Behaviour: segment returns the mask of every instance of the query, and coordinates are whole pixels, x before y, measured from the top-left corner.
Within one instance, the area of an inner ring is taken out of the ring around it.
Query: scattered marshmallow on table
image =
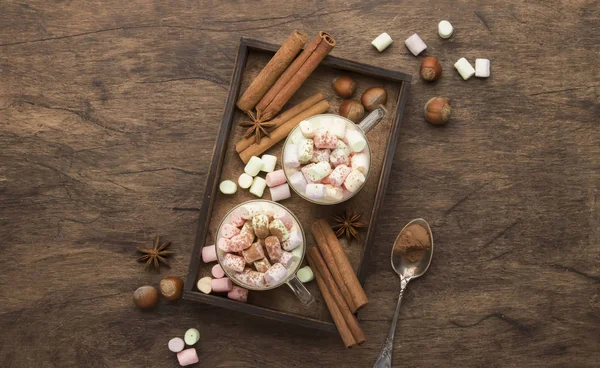
[[[224,194],[228,195],[235,194],[237,190],[237,184],[230,180],[225,180],[221,182],[219,186],[219,190]]]
[[[471,65],[466,58],[463,57],[458,60],[454,65],[454,66],[464,80],[468,80],[470,78],[475,74],[475,70]]]
[[[242,272],[244,269],[245,265],[245,261],[243,257],[228,253],[226,254],[225,254],[222,260],[222,265],[226,268],[227,268],[236,272]]]
[[[299,231],[291,231],[289,235],[289,236],[288,240],[283,243],[282,246],[284,250],[289,251],[293,250],[302,244],[303,240],[302,235]]]
[[[307,266],[300,268],[297,273],[298,278],[302,283],[306,283],[312,281],[314,278],[314,274],[310,266]]]
[[[284,280],[287,275],[287,270],[285,266],[280,263],[275,263],[265,272],[264,276],[265,282],[267,286],[273,286],[278,284]]]
[[[278,169],[280,170],[273,171],[267,174],[266,177],[266,183],[268,187],[274,187],[282,184],[286,182],[286,177],[284,172],[282,169]]]
[[[298,153],[299,148],[297,144],[289,144],[285,146],[284,157],[284,165],[293,168],[300,166],[300,163]]]
[[[287,183],[283,183],[285,184],[277,185],[279,186],[269,188],[270,193],[271,197],[271,200],[276,202],[281,201],[287,199],[291,197],[291,194],[289,186]]]
[[[363,134],[362,135],[359,131],[353,130],[349,130],[346,134],[346,142],[348,146],[352,152],[359,152],[363,150],[366,146],[367,143],[365,138]]]
[[[482,78],[486,78],[490,76],[490,63],[489,59],[481,58],[477,58],[475,64],[475,76],[478,77]]]
[[[178,337],[176,337],[169,340],[168,345],[169,350],[174,353],[177,353],[183,350],[185,346],[184,340]]]
[[[264,193],[264,191],[267,185],[266,180],[260,177],[255,177],[253,182],[250,188],[250,193],[258,197],[262,197]]]
[[[177,354],[177,358],[181,366],[186,366],[200,362],[195,348],[189,348],[187,349],[182,351],[178,353]]]
[[[302,192],[305,192],[307,184],[307,182],[302,172],[298,171],[296,172],[290,176],[290,183],[292,187]]]
[[[438,33],[441,38],[446,39],[451,37],[453,33],[453,27],[450,22],[446,20],[442,20],[438,25]]]
[[[305,193],[308,198],[317,200],[319,199],[323,199],[324,197],[324,184],[316,183],[311,183],[306,186],[306,190]]]
[[[243,173],[239,176],[238,180],[238,184],[241,188],[246,189],[247,189],[252,185],[253,181],[253,177],[247,174],[248,173]]]
[[[383,51],[392,44],[393,40],[392,39],[388,34],[384,32],[375,38],[371,43],[379,52]]]
[[[261,157],[263,164],[261,171],[269,173],[273,171],[274,171],[276,165],[277,159],[277,157],[272,155],[264,154]]]
[[[225,274],[222,268],[219,264],[217,264],[213,266],[211,270],[211,274],[212,274],[214,278],[219,279],[224,277],[225,275]]]
[[[366,154],[362,153],[358,153],[358,154],[353,155],[351,159],[351,166],[352,168],[360,171],[364,174],[368,173],[369,165],[369,159]]]
[[[197,329],[193,328],[189,328],[185,333],[184,336],[184,340],[187,345],[190,346],[194,345],[199,341],[200,337],[200,333]]]
[[[305,139],[300,142],[298,146],[298,155],[299,161],[301,164],[305,164],[309,163],[313,155],[314,147],[314,143],[312,139]]]
[[[357,170],[352,170],[348,175],[345,180],[344,183],[344,187],[349,191],[353,193],[360,189],[360,188],[365,181],[366,179],[362,172],[361,172]]]
[[[213,292],[229,292],[232,288],[232,281],[228,278],[220,278],[218,279],[212,279],[211,282],[211,287]]]
[[[210,277],[204,277],[199,280],[198,281],[196,287],[197,285],[198,290],[206,294],[210,294],[212,290],[212,278]]]
[[[262,160],[258,157],[256,156],[252,156],[246,165],[244,169],[244,172],[253,177],[255,177],[262,169],[264,164]]]
[[[227,295],[228,298],[234,300],[241,302],[247,302],[248,292],[248,290],[237,286],[232,286],[232,290],[229,291]]]
[[[208,263],[213,262],[217,260],[216,248],[215,245],[209,245],[211,246],[207,246],[203,247],[201,252],[202,256],[202,260],[204,263]]]
[[[427,48],[427,46],[419,36],[415,33],[405,40],[405,45],[414,56],[417,56],[423,51]]]

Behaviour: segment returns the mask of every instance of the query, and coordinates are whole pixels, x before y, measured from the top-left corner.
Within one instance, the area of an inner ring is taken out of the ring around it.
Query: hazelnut
[[[420,69],[420,74],[422,78],[427,81],[435,81],[439,79],[442,73],[442,69],[441,65],[438,60],[438,59],[432,56],[428,56],[423,59]]]
[[[356,89],[356,82],[351,78],[346,76],[342,76],[337,78],[333,82],[333,88],[336,94],[338,94],[340,97],[347,98],[351,97],[354,93]]]
[[[355,123],[357,123],[363,118],[365,111],[364,107],[360,102],[353,100],[346,100],[339,106],[339,115],[347,118]]]
[[[375,110],[379,105],[385,105],[387,101],[387,93],[385,89],[380,87],[373,87],[368,89],[363,93],[361,97],[361,101],[364,106],[366,110],[371,111]]]
[[[445,124],[449,120],[451,112],[450,100],[446,98],[440,97],[434,97],[429,100],[426,104],[424,110],[425,119],[432,124],[437,125],[441,125]]]
[[[181,298],[184,284],[183,280],[179,277],[168,276],[170,277],[166,277],[160,281],[159,288],[162,295],[166,300],[172,301]]]
[[[143,309],[150,308],[156,305],[158,301],[159,295],[158,291],[154,286],[145,285],[147,286],[142,286],[135,290],[133,297],[134,302],[138,307]]]

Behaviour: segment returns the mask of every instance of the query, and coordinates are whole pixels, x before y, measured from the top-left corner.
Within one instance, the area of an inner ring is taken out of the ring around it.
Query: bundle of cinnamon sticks
[[[364,342],[365,337],[354,313],[368,303],[367,297],[343,249],[330,225],[322,219],[312,224],[311,230],[317,245],[307,251],[308,262],[312,269],[321,292],[344,344],[348,348]]]

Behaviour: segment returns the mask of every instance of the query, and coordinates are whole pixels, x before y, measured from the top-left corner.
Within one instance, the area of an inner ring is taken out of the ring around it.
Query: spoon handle
[[[381,351],[373,367],[374,368],[391,368],[392,364],[393,345],[397,321],[400,309],[402,299],[405,288],[407,284],[403,279],[401,282],[401,288],[398,299],[397,304],[391,325],[387,336]]]

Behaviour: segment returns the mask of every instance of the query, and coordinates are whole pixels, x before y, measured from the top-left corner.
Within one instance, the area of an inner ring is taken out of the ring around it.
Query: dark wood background
[[[257,2],[107,1],[94,3],[69,1],[0,2],[0,367],[176,367],[176,358],[165,348],[168,340],[195,326],[203,336],[197,348],[204,367],[371,367],[387,331],[399,287],[389,266],[388,253],[398,230],[410,219],[421,216],[431,221],[436,242],[435,259],[427,275],[411,284],[403,302],[395,349],[395,366],[533,367],[538,366],[592,367],[600,358],[600,193],[600,83],[599,1],[508,1],[492,7],[484,1],[385,1]],[[371,303],[358,315],[369,341],[362,346],[346,352],[337,336],[317,333],[189,302],[162,303],[156,310],[144,313],[132,306],[131,292],[141,284],[157,283],[164,274],[186,274],[208,167],[225,100],[239,38],[245,36],[280,43],[295,28],[332,32],[338,43],[334,55],[417,75],[419,61],[404,48],[402,40],[417,31],[429,46],[427,53],[441,58],[445,74],[436,85],[413,81],[366,287]],[[163,235],[177,252],[172,269],[160,275],[145,272],[135,261],[135,246],[149,245],[155,232]],[[435,94],[452,98],[454,110],[451,124],[437,129],[422,121],[422,105]],[[492,78],[462,81],[451,65],[460,57],[488,57],[492,63]],[[381,55],[372,48],[369,41],[385,30],[396,42]],[[440,19],[448,19],[456,26],[453,38],[444,42],[435,33]]]

